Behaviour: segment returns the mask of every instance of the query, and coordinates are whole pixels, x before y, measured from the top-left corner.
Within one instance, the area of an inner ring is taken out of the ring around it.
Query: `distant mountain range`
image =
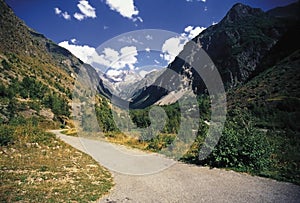
[[[126,100],[130,101],[136,94],[138,94],[144,89],[149,86],[153,84],[156,79],[163,73],[164,69],[159,70],[155,69],[151,71],[143,73],[145,75],[143,75],[136,71],[132,70],[122,70],[108,69],[105,73],[99,72],[98,73],[104,85],[110,92],[116,96],[118,96],[123,99]]]

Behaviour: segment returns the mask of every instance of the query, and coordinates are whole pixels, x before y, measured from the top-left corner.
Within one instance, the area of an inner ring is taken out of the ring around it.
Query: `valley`
[[[300,197],[300,76],[299,7],[299,2],[265,11],[239,3],[233,4],[219,23],[214,23],[185,42],[179,54],[165,67],[132,68],[136,59],[127,55],[120,63],[125,65],[114,69],[112,65],[102,72],[95,66],[85,63],[72,53],[26,25],[4,1],[0,1],[0,201],[6,202],[213,202],[297,202]],[[101,61],[110,58],[98,52]],[[135,42],[132,38],[129,43],[132,49]],[[148,46],[143,52],[149,55]],[[119,56],[116,50],[109,50]]]

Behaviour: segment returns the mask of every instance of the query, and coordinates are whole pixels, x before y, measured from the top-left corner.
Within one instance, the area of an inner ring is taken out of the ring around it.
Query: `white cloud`
[[[138,16],[138,17],[131,19],[134,21],[132,22],[141,21],[139,22],[143,23],[143,19],[142,18]]]
[[[66,20],[70,20],[71,18],[71,16],[67,13],[69,12],[64,11],[66,12],[64,12],[60,9],[56,7],[55,9],[54,7],[55,14],[59,16],[61,16]]]
[[[193,26],[189,26],[185,28],[184,31],[185,32],[191,32],[189,31],[193,30]]]
[[[71,18],[71,16],[67,13],[69,12],[64,11],[66,12],[62,13],[63,18],[66,20],[70,20]]]
[[[167,61],[168,61],[168,63],[172,62],[178,54],[182,51],[184,46],[187,42],[188,40],[187,38],[183,36],[178,36],[180,37],[173,37],[165,41],[165,42],[162,47],[162,54],[160,54],[161,58],[162,58]]]
[[[215,25],[219,23],[214,21],[213,20],[212,25]]]
[[[154,61],[156,64],[160,64],[160,62],[159,61],[155,59]]]
[[[208,7],[206,5],[204,8],[204,11],[208,11]]]
[[[207,28],[196,26],[198,27],[191,26],[187,26],[184,30],[184,31],[180,36],[176,37],[169,38],[169,39],[165,41],[162,47],[162,54],[160,54],[160,57],[167,61],[168,63],[172,62],[179,53],[183,50],[184,46],[187,42],[195,37],[199,34],[204,30]]]
[[[137,16],[139,12],[135,6],[134,4],[134,0],[106,0],[106,4],[110,7],[110,9],[115,11],[119,13],[121,15],[126,18],[133,19],[131,20],[135,19],[134,16]]]
[[[88,1],[86,0],[80,0],[78,4],[77,5],[77,6],[82,13],[82,15],[86,18],[96,18],[96,9],[90,5]],[[75,12],[74,16],[76,14]]]
[[[195,27],[191,26],[187,26],[184,30],[185,34],[184,32],[182,35],[187,37],[188,39],[192,39],[198,35],[207,28],[203,27],[198,27],[200,26]]]
[[[78,41],[74,38],[70,40],[73,44],[76,44],[77,42]]]
[[[85,63],[88,63],[90,59],[90,58],[95,52],[95,48],[91,47],[87,45],[79,45],[69,44],[69,42],[67,41],[62,41],[64,42],[60,42],[58,45],[65,48],[71,52],[74,55]],[[71,41],[73,44],[74,39],[72,39]],[[75,41],[77,41],[76,38]]]
[[[58,8],[56,7],[55,9],[54,7],[55,13],[55,14],[59,15],[63,12]]]
[[[84,19],[85,17],[83,14],[79,13],[76,12],[73,16],[74,18],[80,21]]]
[[[137,63],[137,54],[138,56],[137,48],[134,46],[127,46],[123,47],[118,51],[111,48],[105,48],[101,54],[97,54],[96,49],[87,45],[76,45],[77,41],[76,39],[70,39],[71,43],[68,42],[70,41],[64,41],[59,43],[59,46],[63,47],[67,49],[73,54],[85,63],[91,64],[95,63],[103,65],[107,67],[110,67],[117,70],[126,67],[126,66],[133,70],[135,68],[134,64]]]
[[[134,63],[135,64],[138,62],[137,57],[138,54],[137,49],[135,46],[127,46],[123,47],[118,51],[111,48],[105,48],[101,54],[96,56],[92,56],[92,62],[116,69],[118,69],[125,68],[127,65],[131,70],[135,69]]]
[[[152,50],[148,47],[146,48],[145,49],[146,52],[150,52]]]

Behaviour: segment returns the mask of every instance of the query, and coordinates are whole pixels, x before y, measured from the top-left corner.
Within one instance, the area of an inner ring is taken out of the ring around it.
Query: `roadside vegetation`
[[[209,98],[205,96],[198,97],[199,109],[201,117],[199,121],[199,130],[196,138],[189,150],[180,160],[189,163],[214,167],[225,168],[284,181],[300,184],[300,156],[299,151],[300,147],[299,134],[299,130],[295,124],[299,110],[296,106],[299,106],[298,100],[288,99],[277,100],[272,102],[266,98],[263,100],[250,100],[244,104],[244,100],[236,98],[233,91],[228,96],[231,100],[233,95],[236,100],[235,106],[229,101],[229,109],[226,122],[220,139],[217,145],[206,159],[200,161],[198,158],[201,146],[205,145],[204,141],[209,127],[210,113],[209,109],[210,105]],[[129,126],[131,134],[125,132],[118,129],[115,123],[112,126],[113,120],[113,111],[108,104],[104,97],[102,104],[97,107],[100,113],[97,113],[99,125],[103,127],[103,134],[107,140],[120,144],[149,151],[159,152],[171,145],[178,135],[178,131],[180,127],[180,109],[178,103],[166,106],[162,106],[168,117],[167,122],[161,132],[146,135],[135,133],[133,126]],[[130,118],[124,120],[132,120],[135,126],[139,128],[147,128],[151,123],[149,117],[149,112],[152,107],[140,110],[130,110]],[[256,84],[256,79],[247,85]],[[274,104],[282,106],[280,108],[274,108]],[[107,118],[111,121],[106,120],[103,123],[103,117]],[[292,101],[294,109],[290,110]],[[245,104],[251,107],[245,108]],[[124,126],[129,125],[124,122]],[[242,91],[242,89],[238,89],[237,91]],[[251,91],[250,87],[247,91]]]
[[[14,54],[7,53],[6,55],[0,55],[0,173],[0,202],[90,202],[95,201],[101,197],[109,191],[113,185],[113,181],[110,172],[101,166],[88,155],[73,148],[59,140],[53,134],[45,132],[50,129],[57,129],[72,125],[69,118],[71,113],[69,103],[71,96],[70,90],[72,82],[68,73],[46,62],[28,57],[21,57]],[[51,68],[57,69],[51,72]]]
[[[86,202],[95,201],[108,192],[113,185],[111,174],[105,169],[99,166],[98,163],[89,156],[65,144],[61,141],[55,138],[54,134],[48,133],[36,126],[31,121],[21,125],[5,124],[0,125],[0,151],[1,155],[0,164],[0,202]]]

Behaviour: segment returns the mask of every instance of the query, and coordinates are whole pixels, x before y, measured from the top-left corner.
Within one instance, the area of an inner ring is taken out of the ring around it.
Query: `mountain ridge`
[[[200,46],[207,53],[219,71],[226,89],[232,88],[246,81],[255,70],[258,65],[267,52],[275,45],[280,38],[289,28],[295,24],[295,21],[290,22],[285,19],[278,19],[259,9],[254,8],[238,3],[233,6],[219,23],[211,26],[205,30],[185,45],[183,50],[168,67],[169,71],[164,74],[156,80],[156,84],[164,84],[168,81],[174,83],[174,78],[176,74],[186,78],[190,81],[193,91],[197,94],[202,94],[206,92],[206,87],[203,81],[192,66],[194,64],[202,64],[199,57]],[[170,92],[163,88],[151,86],[146,89],[133,99],[131,106],[133,108],[142,108],[151,105]],[[192,53],[194,53],[194,58],[190,58]],[[174,74],[169,73],[174,71]]]

